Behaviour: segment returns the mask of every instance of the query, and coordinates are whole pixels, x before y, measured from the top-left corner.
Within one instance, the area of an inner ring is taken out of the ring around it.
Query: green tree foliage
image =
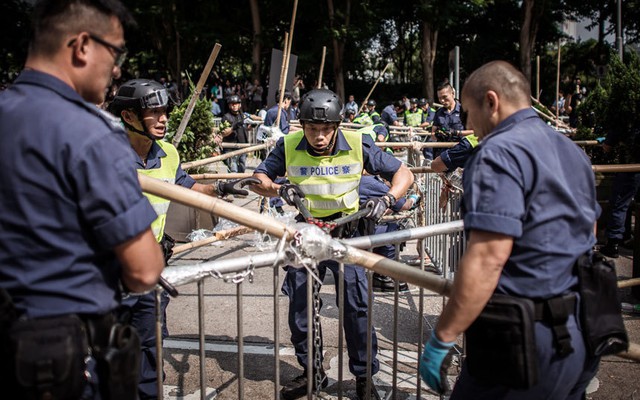
[[[214,126],[213,117],[211,111],[211,101],[204,99],[199,99],[196,103],[190,119],[185,130],[177,149],[181,160],[185,162],[199,160],[213,156],[215,145],[213,139]],[[176,133],[185,113],[191,97],[189,97],[179,106],[174,108],[171,112],[169,117],[166,141],[171,142]]]
[[[3,2],[2,11],[0,14],[0,27],[2,27],[2,34],[0,34],[0,51],[2,55],[0,58],[0,80],[9,82],[12,81],[22,68],[26,59],[29,35],[30,17],[31,5],[20,0],[8,0]]]

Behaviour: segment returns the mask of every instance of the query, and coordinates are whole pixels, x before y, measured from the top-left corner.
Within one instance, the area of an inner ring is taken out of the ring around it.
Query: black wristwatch
[[[386,193],[385,196],[389,199],[389,203],[388,207],[390,208],[394,206],[395,205],[397,201],[395,197],[395,196],[390,193]]]

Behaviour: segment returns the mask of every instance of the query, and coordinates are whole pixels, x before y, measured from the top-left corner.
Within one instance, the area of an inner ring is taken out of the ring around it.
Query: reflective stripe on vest
[[[352,213],[358,210],[359,206],[358,188],[363,167],[362,134],[354,132],[343,132],[345,138],[352,149],[351,151],[340,151],[335,155],[314,157],[305,150],[295,150],[304,135],[302,130],[284,136],[285,162],[289,181],[300,186],[305,195],[305,202],[309,210],[314,217],[322,218],[339,212]]]
[[[370,116],[366,113],[363,113],[354,118],[353,123],[355,123],[363,125],[372,125],[373,121]]]
[[[418,109],[416,112],[406,111],[404,115],[405,121],[407,126],[419,126],[422,122],[422,118],[423,114],[422,110]]]
[[[175,183],[175,177],[179,166],[180,160],[177,150],[172,144],[160,140],[156,142],[167,155],[160,160],[161,168],[147,169],[138,169],[139,173],[161,180],[168,183]],[[151,225],[153,233],[159,243],[163,237],[166,220],[166,216],[170,203],[170,201],[160,197],[146,193],[143,193],[148,199],[158,216]]]
[[[476,135],[473,134],[465,136],[465,140],[466,138],[474,149],[477,146],[478,142],[478,138]]]

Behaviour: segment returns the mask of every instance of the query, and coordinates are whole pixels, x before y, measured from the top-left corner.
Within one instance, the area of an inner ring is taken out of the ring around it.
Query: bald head
[[[488,91],[494,91],[502,101],[511,106],[517,108],[523,108],[531,106],[530,97],[531,95],[529,83],[523,74],[510,64],[503,61],[493,61],[482,66],[473,72],[466,81],[463,90],[463,94],[466,98],[470,99],[478,104],[482,104],[483,99]]]

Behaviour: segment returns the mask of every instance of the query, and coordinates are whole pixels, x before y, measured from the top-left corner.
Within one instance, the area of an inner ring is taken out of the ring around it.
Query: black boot
[[[612,238],[608,239],[606,245],[600,248],[600,253],[607,257],[612,258],[619,258],[619,248],[620,240],[618,239],[610,239]]]
[[[356,377],[356,392],[358,400],[363,400],[367,399],[366,393],[367,377]],[[375,400],[382,400],[378,393],[378,392],[372,380],[371,385],[371,393],[368,399]]]
[[[373,286],[374,290],[385,292],[393,292],[395,289],[395,285],[393,279],[389,277],[375,273],[373,275]]]
[[[283,399],[290,400],[297,399],[306,395],[307,393],[307,375],[306,370],[303,374],[295,378],[290,382],[282,388],[280,392]],[[328,384],[328,379],[324,371],[325,370],[320,370],[321,378],[320,388],[325,388]],[[314,376],[313,390],[315,391],[316,387],[315,378],[315,374]]]

